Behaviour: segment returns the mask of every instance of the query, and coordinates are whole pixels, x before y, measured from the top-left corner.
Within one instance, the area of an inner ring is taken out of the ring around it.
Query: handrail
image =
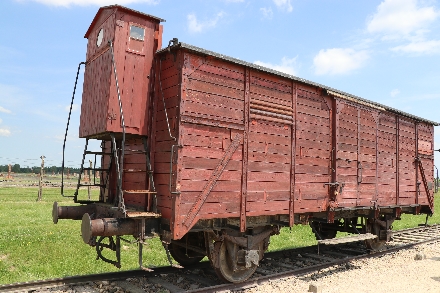
[[[118,99],[120,111],[121,118],[122,136],[121,150],[120,163],[120,169],[118,173],[118,186],[119,200],[119,204],[122,208],[122,211],[125,215],[125,208],[123,196],[122,186],[123,164],[124,160],[125,144],[125,124],[122,105],[122,101],[121,99],[118,80],[116,66],[114,56],[114,52],[113,45],[112,41],[109,41],[110,48],[111,50],[113,69],[114,73]]]
[[[64,195],[64,173],[65,153],[65,149],[67,137],[68,130],[70,122],[71,114],[73,106],[73,103],[77,85],[78,79],[79,74],[81,65],[86,64],[85,62],[80,62],[78,66],[75,82],[69,112],[67,124],[65,134],[63,146],[62,161],[62,167],[61,172],[62,176],[61,187],[61,195],[64,197],[76,197],[74,196],[68,196]]]
[[[160,59],[159,66],[160,64],[159,73],[159,79],[160,91],[163,103],[164,109],[165,114],[166,118],[167,125],[170,138],[171,138],[176,141],[177,141],[177,138],[172,135],[171,132],[170,128],[169,119],[168,115],[165,101],[162,87],[161,78],[161,69],[162,59]]]

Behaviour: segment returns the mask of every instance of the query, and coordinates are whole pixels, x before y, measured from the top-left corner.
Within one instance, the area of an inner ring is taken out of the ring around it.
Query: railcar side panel
[[[180,204],[176,204],[176,221],[174,235],[182,235],[199,219],[225,218],[239,217],[240,211],[243,159],[244,97],[244,75],[240,72],[238,67],[220,63],[195,55],[184,53],[183,58],[182,76],[181,115],[178,158],[177,190]]]
[[[314,87],[298,84],[297,88],[296,121],[295,119],[296,133],[296,139],[295,178],[295,195],[294,212],[299,213],[318,212],[327,210],[329,189],[325,184],[331,182],[331,161],[332,149],[331,106],[330,99],[324,98],[318,89]]]
[[[376,133],[377,129],[377,124],[378,112],[374,110],[366,109],[364,107],[360,107],[358,111],[358,127],[359,131],[358,142],[358,147],[359,151],[358,156],[358,183],[359,187],[358,192],[357,206],[366,207],[371,206],[371,201],[375,200],[377,196],[377,137]]]
[[[317,87],[296,82],[262,72],[183,50],[161,55],[159,94],[157,100],[159,106],[156,118],[156,180],[160,206],[166,210],[165,215],[175,218],[172,223],[174,237],[181,238],[199,219],[232,218],[272,215],[317,213],[336,208],[350,208],[378,206],[407,206],[427,203],[428,199],[422,187],[417,193],[417,182],[421,182],[421,174],[416,170],[415,155],[420,154],[420,164],[432,171],[432,132],[429,126],[371,106],[327,94]],[[169,117],[170,131],[163,110],[162,94],[166,102]],[[169,138],[169,130],[178,141]],[[431,174],[426,180],[434,180]]]
[[[396,204],[397,192],[396,184],[397,180],[397,143],[397,128],[395,115],[389,113],[381,112],[379,115],[378,132],[378,171],[377,169],[378,191],[377,204],[381,206],[392,205]]]
[[[434,130],[433,126],[425,123],[417,123],[417,130],[418,138],[417,140],[418,156],[420,159],[420,163],[425,171],[424,174],[428,183],[431,193],[433,193],[434,172],[434,163],[433,158],[434,146],[432,142],[434,141]],[[428,196],[425,189],[423,185],[423,181],[422,174],[419,167],[417,170],[418,181],[421,181],[420,188],[420,194],[418,198],[418,204],[423,204],[427,205],[429,203]]]
[[[415,123],[411,120],[400,117],[398,119],[398,154],[399,174],[398,199],[396,204],[405,205],[415,204],[417,195],[416,192],[416,179],[415,158],[417,155],[415,140],[416,133],[415,132]]]
[[[246,216],[254,216],[288,214],[291,200],[291,171],[293,111],[292,107],[293,91],[291,82],[283,79],[251,70],[249,82],[250,123],[247,128],[248,137],[247,150],[248,159],[247,164],[247,179]]]
[[[181,57],[169,54],[164,58],[157,58],[155,66],[156,70],[155,97],[155,111],[153,120],[155,124],[152,141],[154,142],[154,173],[154,178],[157,195],[157,207],[163,217],[174,223],[175,207],[177,198],[171,192],[176,192],[176,185],[177,163],[176,161],[178,149],[179,125],[178,121],[179,117],[180,101],[180,88],[181,78],[179,66]]]
[[[358,138],[359,134],[358,111],[358,107],[355,105],[341,101],[338,101],[337,107],[339,123],[339,135],[336,139],[338,144],[338,149],[336,153],[337,175],[337,181],[345,184],[338,197],[338,203],[340,207],[354,207],[357,205],[358,195]]]

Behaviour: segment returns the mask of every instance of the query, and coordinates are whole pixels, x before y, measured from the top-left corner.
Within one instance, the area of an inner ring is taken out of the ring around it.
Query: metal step
[[[370,233],[365,233],[367,234],[361,234],[350,236],[338,238],[328,239],[322,240],[318,240],[318,244],[330,245],[335,244],[346,243],[359,241],[364,240],[373,239],[377,238],[377,235],[374,235]]]
[[[130,218],[160,218],[162,215],[159,213],[152,212],[138,211],[133,211],[127,210],[126,215]]]

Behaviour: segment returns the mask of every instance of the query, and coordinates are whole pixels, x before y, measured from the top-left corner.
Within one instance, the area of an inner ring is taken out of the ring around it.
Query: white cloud
[[[273,12],[271,8],[270,7],[268,8],[262,7],[264,8],[260,8],[260,12],[262,13],[264,18],[268,19],[272,19],[273,15]]]
[[[400,92],[401,91],[397,89],[393,89],[390,93],[391,97],[393,97],[397,96]]]
[[[157,4],[161,0],[117,0],[119,1],[109,0],[15,0],[21,2],[31,1],[39,3],[50,6],[61,6],[68,7],[72,5],[85,6],[95,5],[99,6],[103,6],[115,4],[117,1],[119,5],[125,5],[133,3],[138,3]]]
[[[431,40],[429,41],[417,41],[404,45],[402,45],[391,48],[392,51],[407,53],[420,53],[418,54],[427,53],[439,53],[440,51],[440,40]]]
[[[399,36],[404,36],[415,32],[420,29],[424,28],[439,16],[439,12],[433,7],[419,7],[419,0],[384,0],[377,8],[376,12],[369,20],[367,24],[367,31],[371,33],[378,33],[394,37]]]
[[[365,63],[369,56],[367,51],[363,50],[359,51],[349,48],[331,48],[333,49],[320,50],[318,54],[314,57],[313,61],[315,69],[315,74],[320,75],[328,74],[330,75],[341,74],[345,74],[362,67]]]
[[[0,112],[7,113],[8,114],[12,113],[11,110],[9,110],[1,106],[0,107]]]
[[[224,16],[224,12],[218,12],[213,19],[204,21],[199,21],[194,13],[192,14],[187,15],[188,24],[188,28],[191,33],[199,33],[208,29],[211,28],[215,27],[220,19]]]
[[[0,136],[10,136],[11,134],[10,130],[9,130],[5,128],[0,128]]]
[[[293,11],[293,6],[291,4],[291,0],[273,0],[274,4],[280,9],[289,12]]]
[[[79,105],[77,104],[73,104],[72,107],[72,112],[74,112],[78,110],[79,109]],[[70,109],[70,105],[69,105],[65,107],[65,109],[68,113]]]
[[[255,61],[254,64],[255,64],[273,69],[282,72],[293,75],[296,75],[297,73],[295,68],[297,67],[296,61],[297,57],[291,58],[283,57],[281,61],[281,64],[276,64],[268,63],[260,61]]]

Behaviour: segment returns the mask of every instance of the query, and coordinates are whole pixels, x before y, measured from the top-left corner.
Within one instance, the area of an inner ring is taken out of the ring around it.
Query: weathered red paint
[[[242,232],[248,227],[249,216],[285,215],[292,226],[296,215],[305,222],[309,216],[318,215],[332,222],[338,209],[347,208],[356,209],[378,207],[394,207],[400,216],[403,207],[421,205],[416,209],[432,207],[428,183],[433,181],[433,125],[427,122],[411,119],[377,106],[325,90],[316,85],[260,70],[251,66],[242,65],[205,53],[178,46],[152,54],[160,47],[162,29],[157,19],[131,13],[117,6],[100,9],[86,35],[89,40],[81,119],[80,136],[107,139],[109,133],[121,133],[120,117],[110,53],[105,44],[114,39],[116,65],[121,88],[127,136],[123,184],[123,190],[149,190],[148,180],[142,136],[148,136],[157,195],[157,208],[170,227],[173,239],[181,239],[199,220],[227,218],[236,218]],[[125,205],[139,210],[151,211],[152,200],[150,192],[125,192],[124,197]],[[136,23],[149,32],[144,43],[133,42],[127,37],[130,23]],[[112,203],[116,193],[116,186],[113,179],[101,199]],[[96,47],[96,38],[101,28],[105,30],[103,47]],[[110,144],[106,141],[105,150],[110,151]],[[116,178],[114,169],[109,176]]]
[[[326,212],[329,206],[343,208],[372,207],[375,200],[379,206],[407,206],[418,203],[424,205],[428,204],[426,192],[422,187],[418,198],[416,190],[416,171],[413,157],[416,151],[415,127],[423,128],[425,133],[418,136],[420,150],[427,156],[422,163],[432,170],[432,125],[414,121],[386,111],[322,93],[322,89],[283,78],[178,48],[172,54],[163,52],[159,58],[166,58],[157,69],[161,69],[162,85],[171,126],[170,130],[177,139],[161,145],[161,151],[156,153],[156,158],[166,150],[169,154],[172,144],[183,146],[175,150],[172,179],[172,191],[179,191],[179,195],[172,195],[169,191],[169,156],[164,157],[165,162],[156,161],[155,170],[161,196],[159,205],[168,209],[173,219],[172,230],[175,238],[179,238],[190,229],[183,224],[188,214],[197,212],[197,219],[240,217],[242,230],[246,225],[244,218],[252,216],[290,214],[293,223],[293,214]],[[216,167],[237,132],[245,135],[246,141],[238,149],[203,204],[196,211],[192,208],[206,186],[212,170]],[[163,114],[158,110],[156,122],[161,132],[156,132],[157,144],[168,131]],[[334,196],[334,190],[323,184],[331,182],[345,183],[341,192]],[[172,89],[173,93],[166,94],[165,89]],[[250,108],[245,104],[248,94]],[[161,104],[159,93],[157,103]]]
[[[114,56],[122,103],[125,123],[125,130],[126,134],[148,135],[150,109],[148,107],[151,94],[152,66],[155,51],[160,49],[162,29],[159,24],[160,20],[117,5],[100,8],[88,30],[85,36],[88,40],[82,105],[81,109],[80,132],[80,137],[89,137],[107,139],[110,132],[122,133],[120,111],[112,62],[112,56],[109,42],[113,42],[114,50]],[[133,25],[144,29],[144,37],[142,41],[130,37],[130,27]],[[97,46],[98,34],[103,29],[103,37],[101,43]]]

